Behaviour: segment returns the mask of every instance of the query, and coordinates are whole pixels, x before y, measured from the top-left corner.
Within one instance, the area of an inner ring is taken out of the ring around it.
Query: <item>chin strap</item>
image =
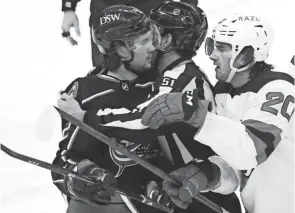
[[[232,68],[226,80],[227,83],[230,83],[232,80],[237,71],[238,70],[234,68],[233,70]]]
[[[143,73],[134,69],[130,66],[130,61],[131,63],[134,59],[134,53],[131,49],[131,59],[127,61],[122,62],[127,70],[139,76],[140,75]]]
[[[237,57],[232,57],[231,61],[230,62],[230,66],[231,70],[226,80],[227,83],[230,83],[232,80],[234,76],[237,72],[241,72],[246,70],[253,66],[254,65],[256,61],[254,60],[253,60],[247,64],[243,65],[238,68],[236,68],[233,66],[234,62],[235,61]]]

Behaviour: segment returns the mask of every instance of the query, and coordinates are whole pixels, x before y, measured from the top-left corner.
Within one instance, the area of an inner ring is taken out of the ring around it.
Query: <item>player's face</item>
[[[153,44],[153,35],[152,31],[148,31],[148,32],[140,36],[134,40],[133,50],[134,54],[134,59],[128,64],[130,65],[132,69],[139,71],[137,72],[142,72],[147,70],[151,68],[152,66],[152,54],[155,50],[155,48]]]
[[[216,74],[216,78],[221,81],[226,81],[229,75],[231,70],[230,66],[230,62],[232,57],[232,48],[230,44],[219,42],[218,43],[216,40],[214,49],[211,55],[210,54],[210,59],[213,60],[215,66],[216,66],[215,70]]]

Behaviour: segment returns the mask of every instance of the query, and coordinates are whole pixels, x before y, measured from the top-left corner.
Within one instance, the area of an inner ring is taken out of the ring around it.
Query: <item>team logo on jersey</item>
[[[175,15],[179,15],[180,13],[180,9],[176,8],[173,10],[173,14]]]
[[[119,142],[119,143],[129,150],[131,152],[135,154],[139,157],[146,159],[149,159],[153,157],[161,155],[159,151],[155,149],[151,149],[150,145],[147,145],[137,144],[123,140]],[[109,150],[110,155],[113,161],[119,168],[116,177],[120,176],[122,173],[125,167],[133,166],[139,164],[127,157],[123,154],[117,150],[110,147]]]
[[[79,84],[78,82],[75,82],[70,90],[69,89],[68,95],[72,96],[74,98],[78,97],[77,96]]]
[[[128,90],[129,92],[129,87],[127,82],[121,82],[121,86],[122,90],[127,92]]]

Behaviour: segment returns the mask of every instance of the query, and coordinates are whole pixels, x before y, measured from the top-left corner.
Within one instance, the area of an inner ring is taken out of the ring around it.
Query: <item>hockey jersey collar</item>
[[[270,71],[268,72],[263,73],[256,78],[251,80],[241,87],[235,88],[229,83],[218,81],[215,86],[215,93],[218,94],[227,93],[231,95],[231,97],[233,97],[237,95],[241,95],[243,93],[250,92],[257,93],[263,86],[272,81],[277,80],[281,80],[294,84],[294,78],[289,75],[285,73],[279,72]]]

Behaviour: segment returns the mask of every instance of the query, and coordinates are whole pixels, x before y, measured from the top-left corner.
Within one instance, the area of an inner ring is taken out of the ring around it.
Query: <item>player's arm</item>
[[[195,135],[194,139],[204,144],[209,146],[220,156],[233,167],[240,170],[244,170],[254,168],[266,160],[271,154],[283,138],[282,131],[288,129],[290,118],[294,111],[294,102],[293,85],[285,81],[277,80],[267,84],[256,93],[251,94],[252,98],[249,99],[249,103],[244,103],[250,105],[247,109],[241,121],[234,121],[228,118],[210,113],[207,113],[204,123],[198,134]]]
[[[185,66],[179,68],[176,70],[166,71],[162,77],[157,79],[154,85],[154,90],[145,102],[139,105],[134,110],[129,110],[125,108],[117,109],[108,109],[96,111],[86,111],[84,118],[84,122],[94,127],[98,127],[101,125],[129,129],[139,130],[143,129],[147,129],[148,127],[142,124],[141,121],[142,115],[146,109],[146,108],[151,102],[159,97],[159,96],[170,93],[177,88],[177,91],[180,87],[182,89],[179,91],[184,91],[192,89],[198,88],[199,94],[204,98],[213,101],[213,93],[209,83],[200,75],[193,76],[196,77],[191,79],[190,78],[190,82],[184,82],[180,79],[183,74]]]
[[[64,15],[62,23],[62,36],[68,40],[72,45],[76,45],[79,43],[71,36],[70,29],[73,27],[75,30],[77,36],[80,36],[80,32],[79,21],[78,16],[77,16],[75,11],[77,4],[80,0],[62,0],[62,10],[64,14]]]
[[[77,127],[64,119],[62,119],[62,139],[59,143],[59,148],[56,154],[56,156],[53,162],[53,163],[62,167],[68,167],[67,164],[71,165],[71,162],[77,162],[81,160],[83,159],[78,155],[74,153],[69,153],[68,148],[69,144],[70,144],[75,140],[75,136],[77,133]],[[70,84],[69,85],[63,92],[79,99],[80,95],[79,84],[80,80],[81,79],[77,78]],[[63,187],[64,180],[64,176],[61,175],[56,173],[52,173],[52,178],[55,185],[61,190]]]
[[[148,127],[141,124],[142,113],[150,102],[159,96],[167,93],[171,92],[172,88],[169,82],[176,80],[172,78],[164,77],[166,78],[161,78],[162,83],[161,83],[157,90],[156,88],[155,94],[150,96],[145,102],[139,105],[134,110],[129,110],[125,108],[113,109],[108,108],[104,110],[94,111],[86,111],[84,118],[84,122],[92,126],[97,128],[101,125],[109,127],[116,127],[121,128],[138,130],[147,129]]]
[[[213,191],[213,192],[222,194],[226,195],[234,192],[238,188],[239,184],[239,179],[238,175],[224,160],[217,156],[212,156],[208,159],[203,161],[192,161],[187,164],[181,168],[174,171],[170,174],[174,177],[182,181],[182,186],[177,185],[173,182],[166,180],[163,183],[163,188],[171,198],[172,202],[181,208],[186,209],[191,202],[194,197],[195,197],[201,192]]]
[[[59,150],[57,151],[55,159],[53,160],[53,164],[57,165],[64,168],[71,170],[77,165],[77,162],[83,161],[83,157],[79,155],[79,153],[74,152],[70,150],[69,151],[69,147],[75,140],[75,139],[77,132],[77,127],[69,122],[64,121],[66,120],[62,120],[62,127],[63,125],[62,133],[62,137],[63,137],[59,144]],[[65,188],[65,177],[62,175],[53,172],[51,173],[53,182],[60,191],[64,194],[70,197],[73,195]]]
[[[100,203],[102,199],[110,199],[110,197],[113,193],[115,189],[115,180],[114,176],[104,169],[87,159],[78,152],[73,151],[70,148],[74,142],[79,142],[75,140],[79,130],[80,129],[75,126],[69,122],[62,120],[62,134],[63,138],[59,145],[59,149],[53,162],[53,164],[58,165],[64,168],[92,178],[97,184],[91,184],[81,181],[69,176],[64,176],[56,173],[52,173],[53,182],[62,193],[67,196],[87,202],[95,204]],[[78,86],[84,83],[82,79],[77,79],[70,84],[64,92],[66,94],[70,97],[75,98],[76,102],[81,102],[81,95],[83,86]]]

